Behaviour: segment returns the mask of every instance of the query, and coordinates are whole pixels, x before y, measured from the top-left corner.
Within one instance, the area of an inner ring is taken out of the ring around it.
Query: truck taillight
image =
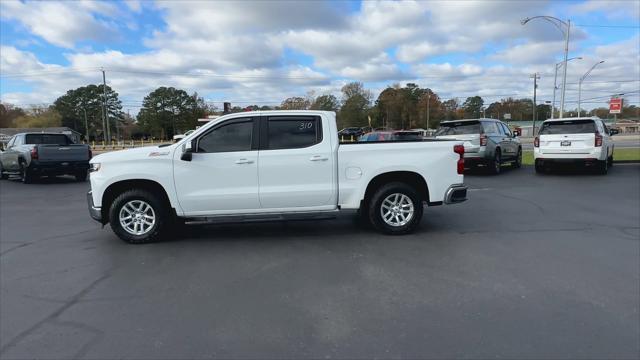
[[[480,146],[486,146],[487,144],[487,136],[485,134],[481,134],[480,137]]]
[[[603,138],[602,135],[596,132],[595,137],[595,147],[601,147],[603,142]]]
[[[539,147],[540,141],[539,142],[539,137],[535,137],[534,142],[534,147]]]
[[[36,148],[35,146],[31,149],[30,154],[32,160],[37,160],[38,158],[38,151],[37,147]]]
[[[459,154],[459,158],[457,162],[457,173],[459,174],[463,174],[464,172],[464,154],[465,150],[463,145],[454,145],[453,149],[455,153]]]

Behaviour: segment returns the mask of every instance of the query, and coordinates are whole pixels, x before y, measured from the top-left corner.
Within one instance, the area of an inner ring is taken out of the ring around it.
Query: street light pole
[[[578,117],[582,116],[581,115],[581,89],[582,83],[589,74],[593,71],[596,66],[602,63],[604,63],[604,60],[596,63],[579,79],[579,83],[578,104]]]
[[[551,110],[551,119],[554,119],[555,115],[554,116],[555,110],[556,99],[557,81],[558,68],[564,64],[564,62],[560,62],[555,64],[555,70],[554,79],[553,96]],[[569,61],[577,59],[582,59],[582,57],[574,57],[567,60],[568,61]]]
[[[541,19],[545,20],[549,22],[558,28],[563,35],[565,43],[564,50],[564,58],[563,62],[564,66],[563,72],[562,91],[561,95],[560,114],[559,114],[561,119],[563,117],[565,100],[566,86],[567,63],[568,61],[569,39],[570,35],[570,20],[564,21],[552,16],[534,16],[534,17],[522,19],[520,24],[524,25],[530,21],[534,19]],[[563,30],[562,26],[563,26],[567,29]]]
[[[563,81],[563,86],[561,96],[560,115],[559,113],[561,119],[563,117],[565,101],[566,89],[567,64],[568,60],[569,38],[570,30],[570,20],[568,20],[566,24],[565,44],[564,55]]]

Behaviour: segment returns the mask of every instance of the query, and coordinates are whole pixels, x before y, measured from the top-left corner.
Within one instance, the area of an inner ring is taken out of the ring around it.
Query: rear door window
[[[321,142],[322,140],[321,123],[319,117],[299,116],[282,116],[278,117],[269,117],[267,121],[267,145],[263,148],[272,150],[281,149],[289,149],[310,147]]]
[[[481,133],[481,126],[479,121],[473,122],[467,121],[462,122],[454,122],[442,123],[437,131],[435,135],[437,136],[454,135],[479,134]]]
[[[569,120],[565,121],[561,121],[545,122],[542,126],[539,133],[541,135],[566,134],[580,134],[595,133],[596,130],[596,126],[593,120]]]

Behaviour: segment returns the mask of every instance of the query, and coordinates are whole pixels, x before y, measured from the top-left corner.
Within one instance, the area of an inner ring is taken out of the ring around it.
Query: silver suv
[[[485,167],[492,173],[497,174],[501,172],[501,165],[508,163],[517,168],[521,167],[522,159],[522,149],[520,141],[504,122],[494,119],[469,119],[441,122],[439,128],[435,134],[436,138],[441,139],[452,139],[464,141],[465,153],[464,155],[466,168]]]

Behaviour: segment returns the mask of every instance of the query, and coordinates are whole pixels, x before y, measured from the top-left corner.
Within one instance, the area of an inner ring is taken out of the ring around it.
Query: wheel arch
[[[128,179],[115,182],[108,186],[103,193],[101,203],[102,223],[105,224],[109,222],[109,211],[112,204],[117,196],[128,190],[135,189],[139,189],[146,190],[154,194],[159,195],[165,204],[175,212],[175,210],[164,187],[159,183],[153,180],[143,179]]]
[[[376,175],[370,180],[366,188],[362,202],[365,205],[378,188],[391,182],[400,182],[405,183],[414,188],[424,201],[429,202],[430,198],[428,186],[426,180],[421,174],[411,171],[391,171]]]

